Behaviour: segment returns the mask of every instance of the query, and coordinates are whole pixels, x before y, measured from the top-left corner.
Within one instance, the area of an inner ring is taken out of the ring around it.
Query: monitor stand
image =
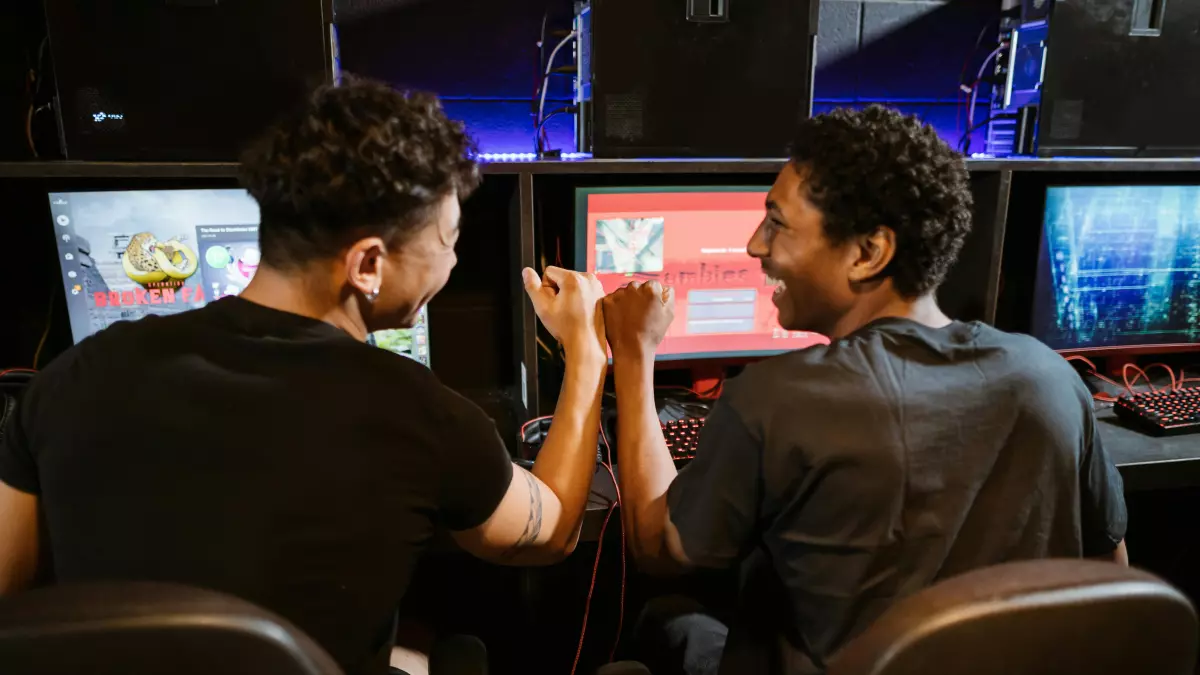
[[[1137,365],[1137,360],[1133,356],[1126,354],[1114,354],[1106,357],[1104,365],[1109,377],[1121,383],[1124,383],[1125,367],[1128,364]]]
[[[692,391],[698,394],[706,394],[717,391],[725,377],[725,370],[719,363],[707,363],[692,366],[691,370],[692,382]]]

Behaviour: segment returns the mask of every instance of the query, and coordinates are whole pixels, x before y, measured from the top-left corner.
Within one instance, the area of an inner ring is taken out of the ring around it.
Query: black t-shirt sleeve
[[[756,535],[761,494],[761,447],[748,431],[736,411],[719,401],[707,420],[693,461],[680,472],[669,488],[668,503],[670,518],[680,536],[683,548],[690,561],[697,566],[724,569],[735,565],[751,547]]]
[[[492,515],[507,491],[513,476],[513,464],[505,446],[492,420],[480,409],[462,399],[453,401],[451,414],[445,421],[446,440],[441,448],[442,484],[440,506],[441,521],[451,530],[459,531],[476,527],[484,522]]]
[[[3,427],[0,431],[0,481],[13,488],[29,494],[40,494],[37,466],[26,430],[27,418],[31,416],[23,406],[14,404],[14,399],[7,397],[0,397],[0,417],[4,417]]]
[[[1127,516],[1122,477],[1105,450],[1093,416],[1089,415],[1080,475],[1082,541],[1084,556],[1091,557],[1105,555],[1112,552],[1125,537],[1127,525]]]

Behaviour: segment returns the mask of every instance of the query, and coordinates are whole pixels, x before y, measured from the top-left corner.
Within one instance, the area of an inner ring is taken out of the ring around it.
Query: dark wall
[[[543,14],[548,14],[550,30],[569,28],[572,4],[569,0],[410,0],[368,12],[363,1],[339,17],[343,68],[404,86],[432,90],[442,95],[450,112],[467,123],[487,153],[531,152],[533,144],[531,100],[534,92],[538,41]],[[841,106],[885,103],[922,116],[951,142],[957,142],[965,122],[958,86],[964,68],[974,73],[992,46],[999,12],[999,0],[821,0],[815,111]],[[568,147],[572,141],[571,120],[555,118],[548,126],[553,147]],[[550,90],[548,109],[567,102],[571,97],[568,77],[556,77]],[[977,38],[988,25],[980,49],[975,48]],[[643,0],[647,2],[671,2],[677,0]]]

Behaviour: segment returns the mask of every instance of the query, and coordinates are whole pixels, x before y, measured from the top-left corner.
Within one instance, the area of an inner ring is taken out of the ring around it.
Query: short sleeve
[[[0,416],[3,420],[3,425],[0,429],[0,481],[13,488],[29,494],[40,494],[39,481],[37,467],[28,438],[25,418],[31,416],[22,412],[16,398],[8,394],[0,393]]]
[[[669,518],[679,534],[684,551],[692,563],[701,567],[724,569],[737,564],[752,547],[757,533],[762,490],[761,471],[761,445],[750,435],[738,413],[726,404],[718,402],[707,420],[701,435],[694,460],[680,471],[668,490]]]
[[[442,521],[451,531],[460,531],[476,527],[486,521],[494,512],[507,491],[513,475],[513,465],[508,452],[492,420],[479,408],[455,395],[454,410],[447,421],[446,441],[441,449],[442,487],[439,507]]]
[[[1093,418],[1088,419],[1087,443],[1081,465],[1080,485],[1081,497],[1081,518],[1083,553],[1087,557],[1101,556],[1112,552],[1125,537],[1127,525],[1127,516],[1122,478],[1105,450]]]

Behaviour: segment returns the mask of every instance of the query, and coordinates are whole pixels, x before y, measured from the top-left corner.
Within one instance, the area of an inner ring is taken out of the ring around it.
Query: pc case
[[[234,160],[242,146],[303,97],[311,87],[333,78],[334,46],[332,0],[44,0],[57,84],[59,123],[69,160],[213,161]]]
[[[1196,123],[1200,100],[1200,3],[1159,0],[1054,0],[1047,16],[1015,26],[1001,36],[1009,47],[1000,58],[989,139],[990,154],[1036,154],[1040,156],[1181,157],[1200,155],[1200,124]]]
[[[581,29],[577,99],[580,109],[580,149],[600,158],[723,157],[784,157],[797,121],[810,116],[819,0],[593,0],[578,7],[576,26]]]

